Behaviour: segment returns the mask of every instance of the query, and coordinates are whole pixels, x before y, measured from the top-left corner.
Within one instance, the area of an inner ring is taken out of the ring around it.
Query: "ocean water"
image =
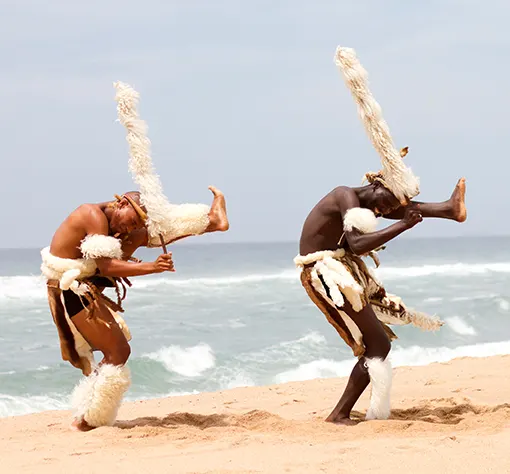
[[[352,354],[321,313],[308,299],[292,261],[297,251],[297,243],[239,244],[177,245],[172,248],[177,273],[135,278],[124,304],[124,315],[133,335],[130,365],[134,381],[126,399],[134,400],[283,382],[348,375],[355,361]],[[388,291],[403,297],[407,305],[439,316],[447,323],[439,332],[427,333],[411,326],[393,328],[399,338],[393,345],[391,358],[394,365],[423,365],[460,356],[484,356],[510,353],[510,238],[427,239],[404,239],[393,242],[380,254],[381,267],[377,272]],[[40,276],[40,255],[38,250],[0,250],[0,417],[68,407],[68,397],[82,373],[61,360],[57,334],[47,304],[44,280]],[[145,260],[155,259],[157,251],[144,250],[137,255]]]

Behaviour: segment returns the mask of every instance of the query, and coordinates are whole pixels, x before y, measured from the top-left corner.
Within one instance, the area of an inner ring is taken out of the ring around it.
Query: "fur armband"
[[[349,232],[356,229],[362,233],[370,233],[375,231],[377,226],[377,219],[374,213],[370,210],[365,208],[352,208],[347,211],[344,217],[344,231]]]
[[[121,259],[122,257],[121,241],[113,237],[104,235],[95,234],[91,235],[88,235],[81,243],[80,249],[85,259],[110,258],[117,259]]]

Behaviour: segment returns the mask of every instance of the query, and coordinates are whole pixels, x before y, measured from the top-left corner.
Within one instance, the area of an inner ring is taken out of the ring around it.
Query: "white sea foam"
[[[437,362],[446,362],[459,357],[485,357],[510,354],[510,341],[488,343],[462,346],[454,348],[441,347],[433,348],[425,348],[418,346],[403,348],[397,347],[390,352],[390,358],[394,367],[403,366],[422,366]],[[341,377],[348,376],[355,363],[354,359],[338,361],[327,359],[321,359],[302,364],[295,368],[281,373],[274,377],[274,383],[309,380],[317,378]]]
[[[67,410],[71,408],[69,401],[70,394],[62,395],[57,395],[53,397],[47,396],[16,396],[0,394],[0,418],[24,415],[52,410]],[[134,396],[128,392],[125,401],[151,400],[150,399],[171,397],[191,395],[200,393],[197,391],[191,391],[183,392],[172,391],[163,393],[155,393],[139,396]]]
[[[155,352],[149,353],[142,356],[161,363],[169,372],[173,372],[186,377],[196,377],[215,366],[215,356],[210,346],[206,344],[202,343],[195,346],[183,348],[179,346],[171,346],[162,348]]]
[[[317,378],[325,378],[338,377],[348,375],[355,363],[351,360],[339,361],[335,361],[331,359],[320,359],[308,363],[302,364],[295,368],[281,373],[274,377],[274,383],[281,383],[293,381],[300,381],[309,380]]]
[[[477,295],[458,296],[451,298],[450,302],[451,301],[453,302],[472,301],[489,300],[494,299],[498,297],[498,294],[494,293],[485,293],[487,294]]]
[[[502,311],[509,311],[510,309],[510,302],[505,299],[501,298],[498,301],[499,306]]]
[[[314,331],[294,341],[287,341],[280,343],[280,346],[283,347],[304,344],[308,343],[313,344],[324,344],[326,341],[325,337],[321,334]]]
[[[32,276],[0,276],[0,300],[7,300],[12,299],[17,300],[21,299],[25,300],[29,300],[46,298],[46,288],[44,280],[40,277]]]
[[[221,389],[231,389],[239,387],[247,387],[256,385],[252,378],[245,371],[241,371],[231,375],[224,375],[219,378],[219,382]]]
[[[402,267],[386,267],[382,266],[375,272],[383,281],[405,279],[432,276],[432,275],[443,276],[468,277],[474,275],[482,275],[492,273],[510,273],[510,262],[502,262],[500,263],[477,263],[469,264],[463,263],[432,265],[426,265]]]
[[[445,323],[446,322],[449,328],[456,333],[460,335],[473,336],[477,335],[475,328],[466,323],[461,317],[457,316],[453,316],[445,319]]]
[[[44,411],[51,410],[61,410],[69,408],[69,403],[67,397],[58,395],[54,397],[46,396],[15,396],[3,394],[0,394],[0,417],[22,415]]]
[[[429,297],[425,299],[422,301],[425,303],[438,303],[443,301],[443,298],[441,297]]]

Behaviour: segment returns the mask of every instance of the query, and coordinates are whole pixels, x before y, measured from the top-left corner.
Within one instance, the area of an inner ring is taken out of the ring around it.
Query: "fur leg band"
[[[390,404],[390,396],[392,381],[392,366],[387,356],[386,359],[376,358],[365,358],[371,382],[371,388],[370,405],[366,415],[366,420],[384,420],[389,418],[391,409]]]
[[[93,427],[108,426],[113,426],[124,395],[131,383],[130,371],[127,366],[116,366],[109,364],[104,364],[89,376],[85,378],[75,387],[72,397],[72,404],[76,411],[75,416],[77,419],[82,417],[87,424]]]

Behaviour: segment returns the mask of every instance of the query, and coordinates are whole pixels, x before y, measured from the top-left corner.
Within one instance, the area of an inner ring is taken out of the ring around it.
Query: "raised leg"
[[[371,307],[367,306],[359,312],[355,312],[347,301],[342,310],[350,316],[359,328],[363,336],[363,341],[366,349],[364,356],[359,359],[350,375],[345,391],[326,421],[343,424],[351,424],[355,423],[350,419],[350,414],[355,404],[369,384],[371,379],[370,377],[369,366],[370,361],[380,359],[385,360],[391,348],[391,343],[382,325],[377,318]]]
[[[419,210],[424,218],[439,218],[453,220],[460,223],[465,221],[467,217],[467,212],[465,204],[465,193],[466,189],[465,178],[461,178],[458,182],[449,200],[439,203],[425,203],[412,200],[409,206],[399,208],[391,213],[383,216],[384,218],[396,220],[402,219],[404,216],[406,208],[410,206]]]
[[[226,232],[229,228],[229,221],[227,215],[225,198],[222,192],[213,186],[208,186],[214,196],[212,203],[206,218],[208,222],[204,228],[194,233],[187,233],[185,232],[175,237],[165,239],[165,244],[168,245],[182,239],[195,235],[201,235],[206,233],[219,232]],[[147,236],[144,240],[139,238],[138,246],[147,245]],[[159,241],[155,241],[149,246],[159,246]],[[132,252],[137,248],[133,244],[129,250]],[[202,222],[202,217],[205,217],[205,214],[196,217],[200,217],[200,222]],[[176,224],[178,224],[178,217],[176,220]]]

